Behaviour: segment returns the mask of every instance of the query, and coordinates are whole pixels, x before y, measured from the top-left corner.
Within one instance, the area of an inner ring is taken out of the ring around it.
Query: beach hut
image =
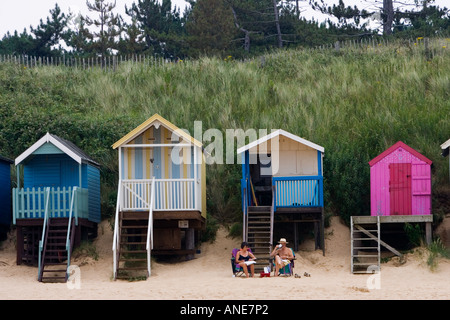
[[[70,252],[82,239],[92,235],[96,236],[97,226],[101,219],[100,204],[100,175],[99,164],[92,159],[71,142],[52,134],[47,133],[19,156],[15,160],[17,171],[17,188],[13,188],[13,222],[17,227],[17,264],[23,263],[32,265],[39,264],[39,280],[47,280],[46,274],[54,273],[47,266],[59,264],[55,261],[65,261],[68,268],[70,264]],[[62,274],[51,280],[63,279],[67,276]],[[59,267],[60,272],[64,273],[64,268]]]
[[[381,245],[402,258],[402,254],[392,246],[382,240],[382,227],[394,234],[396,226],[401,226],[401,231],[406,223],[425,224],[427,244],[431,242],[431,224],[433,219],[431,208],[431,169],[432,161],[400,140],[369,162],[370,170],[370,202],[371,208],[370,216],[351,216],[352,272],[357,273],[365,273],[374,271],[373,266],[379,271]]]
[[[442,152],[442,156],[444,157],[448,156],[449,158],[449,183],[450,181],[450,158],[449,154],[450,146],[450,139],[449,139],[441,145]]]
[[[399,141],[376,157],[369,162],[370,167],[371,199],[371,216],[404,215],[431,215],[431,166],[432,162],[427,158],[401,141]]]
[[[325,254],[323,234],[324,225],[323,214],[323,164],[324,148],[314,143],[286,131],[278,129],[238,149],[236,154],[241,155],[242,171],[241,187],[243,216],[243,228],[244,240],[248,242],[255,253],[260,257],[267,257],[271,250],[274,239],[274,230],[282,224],[292,230],[292,238],[294,250],[298,250],[298,229],[299,223],[313,223],[316,244],[316,248],[322,248]],[[262,264],[266,263],[263,259],[257,258]]]
[[[0,240],[5,236],[8,231],[10,227],[12,214],[11,213],[11,177],[10,172],[13,161],[5,157],[0,156],[0,204],[1,202],[0,211]]]
[[[194,255],[201,230],[205,228],[206,218],[206,168],[203,159],[202,144],[161,116],[155,114],[116,142],[112,147],[118,150],[119,180],[113,246],[114,255],[113,270],[114,278],[127,277],[132,273],[139,273],[143,276],[149,276],[151,272],[150,263],[150,255],[184,255],[187,259]]]

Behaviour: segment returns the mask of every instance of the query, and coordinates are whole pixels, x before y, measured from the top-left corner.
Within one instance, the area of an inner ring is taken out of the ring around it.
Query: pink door
[[[393,163],[389,165],[390,179],[389,183],[391,188],[389,189],[390,195],[390,215],[412,215],[412,204],[411,181],[411,163]]]

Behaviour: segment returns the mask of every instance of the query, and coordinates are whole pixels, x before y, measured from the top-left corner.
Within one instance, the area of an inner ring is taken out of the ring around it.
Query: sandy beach
[[[419,249],[407,254],[406,263],[400,264],[396,258],[382,264],[380,273],[376,279],[373,275],[350,274],[350,233],[348,227],[342,224],[337,217],[333,217],[330,227],[326,229],[326,253],[324,257],[321,250],[313,251],[313,244],[307,241],[300,246],[294,270],[301,278],[291,277],[287,278],[277,277],[233,278],[230,265],[230,253],[233,248],[239,246],[240,240],[227,237],[227,231],[220,229],[215,242],[202,244],[201,252],[193,260],[180,262],[157,262],[153,259],[151,277],[143,281],[112,280],[112,230],[106,221],[99,225],[98,238],[94,241],[99,257],[97,261],[89,257],[77,257],[71,264],[79,267],[80,282],[78,288],[72,283],[41,283],[37,281],[37,267],[17,266],[14,237],[3,242],[0,251],[0,300],[41,300],[45,299],[62,300],[126,300],[131,299],[158,300],[162,299],[181,300],[234,300],[241,299],[243,294],[250,300],[274,300],[285,299],[302,300],[319,299],[360,300],[431,299],[446,300],[450,299],[450,260],[440,259],[436,270],[431,271],[426,262],[426,250]],[[312,277],[303,277],[304,272],[308,272]],[[247,285],[252,290],[244,290]]]

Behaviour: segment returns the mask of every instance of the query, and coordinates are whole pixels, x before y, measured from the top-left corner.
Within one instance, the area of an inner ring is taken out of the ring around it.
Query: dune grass
[[[268,53],[264,57],[244,62],[205,57],[194,61],[185,61],[152,67],[134,63],[122,63],[115,72],[96,69],[88,70],[51,66],[28,69],[18,65],[0,64],[0,154],[13,158],[17,156],[48,131],[71,140],[102,164],[102,204],[104,215],[108,215],[114,206],[117,177],[117,155],[110,145],[156,112],[178,126],[193,133],[194,121],[202,120],[203,131],[213,127],[225,133],[226,129],[274,129],[281,128],[325,147],[324,169],[327,212],[339,213],[346,221],[352,215],[369,214],[369,161],[397,141],[401,140],[433,160],[433,188],[448,182],[448,159],[441,158],[439,145],[450,138],[450,54],[448,40],[439,39],[431,58],[425,55],[423,48],[402,43],[392,43],[386,46],[342,49],[338,52],[331,50],[287,50]],[[207,171],[208,177],[208,209],[222,221],[239,220],[240,211],[239,165],[223,165],[228,167],[208,166]],[[226,184],[226,204],[222,192]]]

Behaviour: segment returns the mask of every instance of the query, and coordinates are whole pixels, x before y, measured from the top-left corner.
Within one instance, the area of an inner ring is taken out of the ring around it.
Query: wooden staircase
[[[351,217],[351,273],[373,273],[380,270],[380,245],[381,241],[380,236],[380,221],[379,217],[373,217],[372,221],[358,221],[356,217]]]
[[[147,253],[146,246],[148,226],[148,213],[138,212],[120,212],[119,217],[119,255],[117,271],[117,279],[147,279],[148,275],[147,262]]]
[[[37,279],[41,282],[66,282],[68,277],[67,269],[68,267],[68,254],[66,246],[66,242],[69,223],[69,218],[49,218],[44,241],[44,247],[42,257],[42,266]],[[72,250],[73,247],[75,231],[75,224],[72,220],[70,234],[70,247]]]
[[[256,257],[255,272],[263,271],[265,266],[270,266],[270,262],[269,260],[272,247],[273,211],[273,206],[249,206],[247,212],[247,234],[243,236],[249,244],[249,246]]]

